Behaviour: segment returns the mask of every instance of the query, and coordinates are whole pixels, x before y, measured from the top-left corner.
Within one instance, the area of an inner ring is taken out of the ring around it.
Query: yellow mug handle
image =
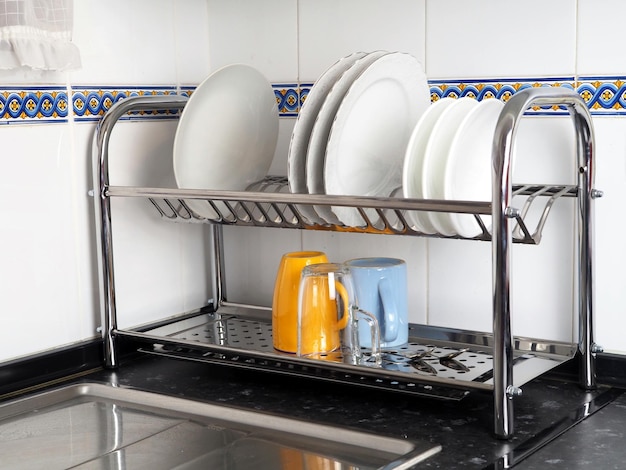
[[[344,306],[344,312],[342,318],[338,319],[337,328],[340,330],[346,328],[350,315],[350,307],[348,293],[344,285],[336,281],[335,282],[335,289],[336,293],[340,296]]]

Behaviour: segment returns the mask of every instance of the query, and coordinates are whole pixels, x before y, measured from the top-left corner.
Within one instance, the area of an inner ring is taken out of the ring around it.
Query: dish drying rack
[[[314,378],[449,400],[460,400],[473,389],[493,393],[495,436],[506,439],[514,434],[513,398],[521,394],[520,386],[575,356],[580,360],[580,385],[586,389],[596,388],[595,355],[601,348],[593,342],[593,200],[602,193],[594,189],[594,140],[590,114],[582,98],[571,90],[559,88],[535,88],[519,91],[506,102],[495,129],[492,159],[492,202],[406,199],[391,197],[364,197],[290,194],[284,178],[269,177],[244,191],[227,191],[111,186],[109,182],[109,138],[114,127],[127,113],[166,110],[178,113],[188,100],[181,96],[144,96],[127,98],[113,105],[98,125],[94,138],[93,152],[94,184],[97,189],[95,207],[102,293],[102,328],[105,367],[116,368],[119,364],[118,340],[129,340],[145,353]],[[366,359],[361,364],[350,364],[339,355],[329,355],[322,360],[298,357],[272,349],[271,308],[230,302],[225,298],[222,229],[224,225],[250,226],[449,238],[463,238],[422,233],[408,222],[407,211],[428,211],[473,214],[481,232],[470,240],[491,241],[492,247],[493,306],[493,332],[487,333],[411,324],[408,345],[384,352],[381,365]],[[195,223],[210,223],[213,303],[145,327],[124,330],[117,327],[113,254],[111,201],[113,197],[145,197],[164,219]],[[552,205],[562,197],[576,198],[578,225],[579,338],[577,344],[513,337],[511,333],[510,286],[511,243],[538,244]],[[576,168],[578,182],[574,185],[511,185],[512,150],[519,121],[531,107],[560,106],[569,112],[575,129],[577,153]],[[302,206],[347,206],[357,208],[365,222],[361,227],[321,224],[309,220],[300,212]],[[216,217],[208,219],[191,210],[188,200],[203,201]],[[535,226],[529,228],[526,216],[532,205],[539,205],[541,214]],[[517,195],[526,199],[521,209],[516,209],[510,204]],[[491,215],[492,226],[488,230],[480,215]]]

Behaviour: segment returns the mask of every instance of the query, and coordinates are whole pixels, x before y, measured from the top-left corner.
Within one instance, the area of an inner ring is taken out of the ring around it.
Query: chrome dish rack
[[[138,350],[146,353],[310,377],[457,401],[472,390],[490,391],[494,396],[494,434],[500,438],[510,438],[514,432],[513,398],[521,393],[520,386],[574,356],[580,359],[580,385],[586,389],[595,388],[595,353],[600,349],[593,341],[593,200],[602,194],[594,188],[593,132],[590,115],[582,98],[570,90],[558,88],[537,88],[520,91],[507,101],[498,121],[493,144],[492,202],[430,200],[293,194],[287,193],[285,179],[270,177],[244,191],[223,191],[110,186],[109,181],[109,139],[115,124],[129,112],[165,110],[180,111],[187,101],[183,96],[147,96],[128,98],[113,105],[96,128],[93,148],[96,221],[102,290],[102,312],[105,367],[119,366],[118,339],[125,338],[142,343]],[[260,306],[237,304],[226,300],[223,289],[224,269],[222,230],[223,225],[234,225],[399,235],[446,237],[421,233],[407,222],[406,211],[454,212],[474,215],[482,233],[470,240],[490,241],[492,245],[493,309],[493,330],[491,334],[411,324],[409,345],[386,353],[382,365],[346,363],[340,356],[318,359],[300,358],[273,350],[271,343],[271,310]],[[212,304],[145,328],[124,330],[117,327],[113,257],[111,197],[138,197],[147,199],[164,219],[186,222],[210,223],[212,242]],[[579,344],[560,343],[512,337],[510,318],[510,243],[538,244],[553,203],[563,197],[576,198],[578,223]],[[574,185],[511,185],[511,157],[517,126],[527,110],[537,106],[561,106],[569,111],[576,133],[578,183]],[[347,206],[357,208],[365,223],[358,227],[315,223],[302,214],[300,206]],[[187,205],[187,200],[202,201],[217,215],[209,220],[199,215]],[[529,227],[525,218],[530,207],[539,205],[541,216],[534,227]],[[491,234],[482,221],[480,215],[492,215]],[[513,197],[524,197],[522,210],[512,207]]]

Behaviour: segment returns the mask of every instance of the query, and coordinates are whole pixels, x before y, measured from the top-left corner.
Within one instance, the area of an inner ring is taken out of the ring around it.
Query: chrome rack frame
[[[93,141],[94,200],[101,294],[102,328],[105,367],[114,368],[119,366],[117,338],[129,338],[151,344],[144,352],[318,378],[350,382],[372,387],[414,392],[420,395],[444,397],[439,387],[454,391],[445,398],[459,399],[469,388],[492,391],[494,403],[494,434],[501,439],[511,438],[514,433],[513,398],[521,393],[520,384],[535,377],[518,378],[528,373],[527,368],[514,379],[514,366],[534,358],[539,358],[538,374],[544,372],[560,361],[570,359],[575,350],[580,360],[580,385],[586,389],[596,388],[595,355],[602,349],[593,342],[593,200],[602,193],[594,189],[594,138],[590,114],[582,98],[571,90],[562,88],[535,88],[519,91],[507,101],[497,123],[492,150],[492,202],[485,202],[290,194],[285,194],[286,179],[269,178],[243,191],[147,188],[111,186],[109,182],[109,141],[114,126],[129,113],[143,111],[179,113],[188,99],[175,95],[131,97],[114,104],[98,124]],[[402,235],[447,237],[422,233],[407,222],[406,211],[428,211],[473,214],[483,233],[471,239],[492,243],[493,335],[417,325],[412,325],[410,344],[403,350],[390,353],[383,368],[297,358],[266,349],[268,336],[271,344],[271,324],[268,308],[231,303],[225,299],[222,225],[237,225]],[[210,223],[213,247],[211,264],[213,305],[185,314],[151,327],[121,330],[117,326],[113,257],[111,197],[139,197],[147,199],[165,220]],[[546,343],[539,340],[512,337],[510,317],[510,264],[512,243],[538,244],[552,204],[561,197],[575,197],[577,201],[579,338],[577,345]],[[576,185],[512,185],[512,154],[520,120],[531,107],[564,107],[571,116],[576,135]],[[433,361],[440,360],[451,347],[465,352],[471,345],[467,360],[474,358],[489,362],[487,371],[463,383],[412,369],[408,359],[429,350]],[[300,206],[355,206],[364,220],[362,228],[312,222],[301,213]],[[235,345],[228,342],[229,330],[234,336],[251,325],[259,331],[264,344]],[[546,201],[537,226],[529,229],[524,218],[529,207],[539,199]],[[217,215],[209,221],[191,210],[186,200],[203,200]],[[526,200],[522,211],[512,207],[512,198],[525,195]],[[491,214],[493,237],[478,216]],[[187,332],[202,330],[206,340],[188,339]]]

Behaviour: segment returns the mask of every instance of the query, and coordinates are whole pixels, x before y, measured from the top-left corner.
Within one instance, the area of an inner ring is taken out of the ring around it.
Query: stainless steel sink
[[[287,470],[400,469],[411,468],[441,450],[440,446],[426,442],[397,439],[263,413],[162,395],[133,389],[93,383],[68,386],[47,391],[0,405],[0,468],[41,469],[195,469],[273,469]]]

